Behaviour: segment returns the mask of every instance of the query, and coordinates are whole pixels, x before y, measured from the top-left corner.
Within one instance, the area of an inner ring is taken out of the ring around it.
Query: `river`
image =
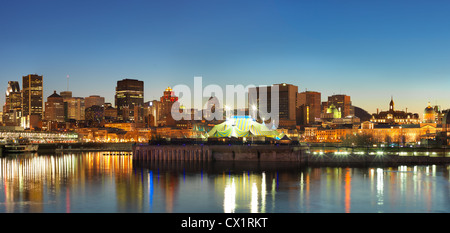
[[[450,213],[450,165],[390,166],[338,167],[306,167],[294,163],[222,162],[134,162],[131,154],[126,152],[112,154],[108,152],[82,152],[76,153],[42,154],[18,154],[4,155],[0,157],[0,213]]]

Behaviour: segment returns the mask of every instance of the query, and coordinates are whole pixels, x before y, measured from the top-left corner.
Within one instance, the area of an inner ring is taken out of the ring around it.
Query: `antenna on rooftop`
[[[69,75],[67,75],[67,91],[69,91]]]

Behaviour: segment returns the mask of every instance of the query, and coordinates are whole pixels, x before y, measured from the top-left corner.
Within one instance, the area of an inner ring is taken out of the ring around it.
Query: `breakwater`
[[[431,156],[433,155],[422,156],[404,155],[404,153],[386,154],[354,153],[312,153],[309,147],[301,146],[275,145],[173,145],[135,145],[133,148],[133,160],[138,161],[212,161],[271,162],[293,162],[308,165],[364,165],[387,164],[450,164],[450,157],[445,155],[445,153],[440,156]]]

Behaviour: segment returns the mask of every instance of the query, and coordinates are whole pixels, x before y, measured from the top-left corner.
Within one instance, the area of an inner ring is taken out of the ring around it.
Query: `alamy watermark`
[[[183,84],[177,85],[172,88],[175,96],[178,96],[178,101],[172,105],[171,114],[173,119],[177,121],[182,120],[192,120],[192,116],[191,112],[192,106],[202,106],[199,110],[194,113],[193,120],[200,120],[204,119],[208,121],[215,120],[224,120],[224,112],[227,119],[233,117],[236,109],[236,116],[242,116],[246,114],[245,109],[248,109],[248,114],[254,119],[259,119],[265,122],[269,129],[277,128],[279,123],[279,85],[267,86],[262,86],[248,85],[244,87],[243,85],[226,85],[225,92],[220,85],[211,84],[203,88],[202,77],[194,77],[194,88],[192,92],[189,86]],[[203,104],[203,98],[209,98],[204,105]]]

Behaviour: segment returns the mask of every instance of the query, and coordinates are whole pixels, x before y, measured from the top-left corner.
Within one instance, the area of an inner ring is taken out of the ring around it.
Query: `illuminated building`
[[[144,114],[145,122],[148,127],[152,127],[157,126],[157,125],[159,114],[160,107],[159,107],[161,102],[160,102],[156,100],[152,100],[154,101],[149,101],[144,103]]]
[[[254,137],[267,137],[274,138],[278,140],[282,139],[285,135],[284,133],[280,133],[274,129],[269,129],[265,124],[261,124],[257,122],[249,116],[234,116],[229,118],[224,122],[214,126],[207,134],[206,137],[215,137],[224,138],[233,137],[237,138]]]
[[[43,77],[36,74],[30,74],[22,77],[23,82],[22,83],[22,127],[27,128],[33,129],[40,126],[42,120],[43,114]]]
[[[445,114],[445,112],[441,111],[440,106],[436,105],[433,108],[430,103],[427,104],[429,105],[425,108],[423,118],[423,122],[426,123],[431,123],[442,124],[442,120]]]
[[[11,127],[14,129],[4,131],[0,129],[0,141],[9,138],[23,138],[27,139],[32,143],[47,143],[62,142],[60,143],[69,142],[77,142],[79,138],[77,133],[68,132],[62,132],[54,133],[56,132],[33,131],[26,131],[22,128],[20,131],[19,127]]]
[[[249,94],[248,103],[249,111],[251,112],[253,107],[259,111],[258,120],[264,119],[266,120],[270,119],[270,114],[265,116],[265,113],[261,112],[260,113],[261,109],[260,105],[267,106],[267,113],[272,113],[272,103],[271,96],[272,88],[276,86],[278,87],[279,93],[278,114],[279,112],[279,127],[295,128],[297,119],[296,114],[298,103],[297,104],[298,92],[298,86],[290,84],[283,83],[281,84],[274,84],[271,86],[263,87],[259,87],[249,88]],[[265,91],[265,93],[267,98],[261,98],[261,91]],[[256,99],[252,99],[251,93],[256,93]]]
[[[436,121],[436,113],[434,109],[431,105],[430,103],[427,104],[429,105],[425,108],[423,118],[423,122],[426,123],[435,123]]]
[[[312,124],[317,121],[320,117],[321,111],[321,93],[319,92],[307,91],[298,94],[298,99],[297,106],[298,104],[297,115],[297,124],[303,125],[307,125]]]
[[[85,120],[85,102],[84,98],[80,97],[72,97],[68,98],[63,98],[67,110],[66,111],[66,116],[67,120],[72,120],[81,121]]]
[[[330,121],[334,119],[337,119],[342,117],[342,113],[340,109],[335,106],[335,105],[331,103],[328,107],[325,113],[321,114],[321,118],[324,120],[328,120]]]
[[[112,122],[116,121],[117,117],[117,109],[113,107],[112,106],[110,103],[105,103],[104,106],[104,118],[106,122]]]
[[[104,126],[108,128],[115,128],[123,130],[128,132],[129,131],[134,131],[139,128],[143,128],[144,125],[141,123],[129,123],[120,122],[116,123],[106,123]]]
[[[64,98],[62,99],[67,99],[72,97],[72,92],[70,91],[62,91],[61,93],[60,91],[60,96]]]
[[[54,93],[47,98],[47,102],[45,104],[45,111],[44,118],[46,121],[63,122],[65,121],[64,110],[64,103],[63,98],[54,91]]]
[[[346,117],[354,114],[353,111],[351,104],[351,100],[350,96],[349,96],[341,94],[337,95],[333,95],[328,97],[327,107],[328,106],[334,105],[341,113],[341,117]]]
[[[105,98],[97,95],[92,95],[88,97],[85,97],[85,107],[86,109],[90,107],[95,105],[99,106],[103,106],[105,103]]]
[[[115,104],[117,111],[117,119],[124,122],[131,121],[135,121],[135,105],[141,108],[143,107],[144,91],[144,82],[139,80],[131,79],[124,79],[117,82],[115,98]]]
[[[442,119],[442,127],[441,138],[443,139],[444,143],[444,145],[449,145],[450,131],[450,110],[446,110]]]
[[[93,105],[85,109],[85,119],[88,124],[93,125],[98,125],[103,121],[104,115],[104,108],[101,106],[97,105]]]
[[[304,125],[309,125],[313,123],[311,117],[310,111],[310,106],[304,105],[302,105],[296,108],[296,124],[301,126]]]
[[[171,115],[171,109],[174,102],[178,101],[178,97],[174,95],[174,94],[173,90],[169,87],[165,89],[164,94],[160,99],[159,108],[158,114],[159,114],[158,118],[157,119],[158,125],[174,125],[175,123]]]
[[[437,133],[441,131],[440,126],[435,124],[401,124],[403,125],[396,124],[394,125],[378,124],[368,121],[361,123],[361,127],[355,128],[350,128],[340,127],[334,128],[328,127],[329,128],[318,127],[308,127],[305,131],[305,137],[306,141],[315,142],[341,142],[348,135],[352,135],[363,134],[370,135],[375,143],[397,143],[403,145],[407,143],[415,143],[420,142],[421,139],[435,137]]]
[[[16,81],[9,81],[5,96],[5,104],[3,108],[3,122],[5,125],[12,126],[19,126],[22,115],[22,92],[21,94],[19,83]]]
[[[388,111],[384,111],[378,112],[378,109],[376,114],[372,114],[372,119],[371,117],[370,121],[373,122],[381,124],[419,124],[420,122],[419,115],[416,113],[409,113],[405,111],[399,111],[395,110],[394,102],[392,98],[389,104],[389,109]]]

